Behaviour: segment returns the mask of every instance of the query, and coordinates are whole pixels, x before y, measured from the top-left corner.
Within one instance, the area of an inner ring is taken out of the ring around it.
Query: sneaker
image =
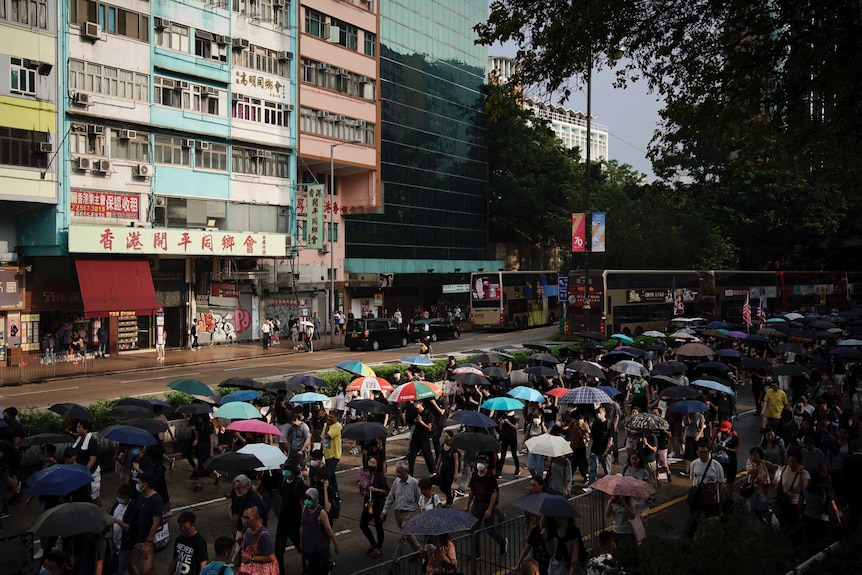
[[[585,494],[589,494],[593,492],[593,488],[589,487],[585,487],[583,490]]]
[[[508,537],[504,537],[504,541],[502,546],[501,548],[500,555],[506,555],[509,545],[509,541]]]
[[[176,457],[171,457],[170,460],[169,469],[172,471],[174,467],[175,463]]]
[[[453,492],[453,494],[457,497],[462,497],[466,496],[466,493],[460,489],[455,489]]]
[[[680,476],[685,477],[689,477],[689,473],[684,471],[681,471],[679,472]]]
[[[7,511],[8,512],[4,512],[0,513],[0,519],[5,519],[11,517],[11,514]]]

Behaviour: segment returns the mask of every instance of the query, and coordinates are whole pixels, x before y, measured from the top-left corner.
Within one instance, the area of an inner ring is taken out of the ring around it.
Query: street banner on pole
[[[586,246],[585,239],[586,213],[572,213],[572,253],[584,253]]]
[[[606,226],[606,213],[602,212],[593,212],[592,214],[591,231],[591,252],[605,252]]]

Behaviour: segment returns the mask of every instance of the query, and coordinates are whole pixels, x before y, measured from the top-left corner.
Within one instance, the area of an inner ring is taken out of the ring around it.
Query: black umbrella
[[[540,344],[528,343],[521,344],[524,348],[539,352],[550,353],[550,347]]]
[[[557,370],[543,365],[539,365],[537,366],[532,366],[525,369],[524,372],[529,375],[539,376],[544,377],[553,377],[558,375]]]
[[[71,442],[70,436],[61,434],[43,433],[27,437],[20,440],[17,446],[22,448],[34,445],[61,444],[67,444]]]
[[[478,355],[471,358],[472,362],[477,364],[488,365],[498,365],[503,362],[500,357],[492,353],[485,353]]]
[[[30,529],[38,537],[54,536],[67,537],[83,533],[98,533],[115,522],[113,518],[100,507],[88,502],[73,502],[61,504],[42,513]]]
[[[387,413],[390,410],[388,406],[378,401],[370,399],[358,399],[352,401],[347,404],[347,408],[356,410],[358,412],[369,412],[379,414]]]
[[[477,386],[484,385],[490,385],[491,382],[486,378],[472,373],[464,373],[462,374],[455,374],[453,377],[455,380],[461,382],[465,385],[473,385]]]
[[[153,411],[152,406],[142,407],[131,405],[114,406],[108,413],[109,416],[121,419],[150,418],[153,416]]]
[[[179,415],[186,414],[196,415],[212,413],[213,410],[211,405],[202,403],[194,403],[190,404],[185,404],[180,406],[176,409],[175,413]]]
[[[753,370],[768,369],[772,367],[772,362],[766,358],[754,357],[743,357],[741,366],[742,364],[743,369],[749,370]]]
[[[169,409],[172,407],[171,404],[165,401],[156,399],[149,398],[145,401],[154,407],[158,406],[164,408]]]
[[[598,360],[601,364],[611,366],[621,361],[632,360],[637,356],[625,350],[619,350],[617,351],[612,351],[604,354],[599,357]]]
[[[383,438],[387,436],[387,430],[380,422],[368,422],[363,421],[352,423],[345,426],[342,431],[342,437],[346,439],[351,439],[366,443],[378,438]]]
[[[219,387],[258,390],[262,390],[266,389],[264,384],[252,378],[244,377],[231,377],[224,380],[218,384]]]
[[[610,338],[605,334],[593,331],[582,331],[573,334],[574,337],[579,337],[583,339],[586,339],[598,341],[605,341]]]
[[[136,418],[125,422],[126,425],[144,430],[152,434],[157,434],[166,432],[168,429],[168,425],[161,421],[149,418]]]
[[[656,372],[664,374],[685,373],[688,367],[683,362],[671,361],[665,361],[663,362],[659,362],[654,365],[653,370]]]
[[[587,341],[580,345],[582,350],[601,350],[606,348],[602,345],[593,341]]]
[[[669,386],[669,387],[660,392],[659,391],[659,396],[671,399],[693,399],[701,396],[701,392],[696,389],[691,387],[675,386]]]
[[[210,457],[203,466],[208,470],[229,471],[250,471],[265,465],[258,457],[254,455],[236,452],[231,452]]]
[[[672,378],[671,376],[662,374],[655,374],[655,372],[652,372],[649,377],[649,384],[657,386],[661,385],[670,386],[679,386],[680,382]]]
[[[88,409],[78,404],[72,403],[57,403],[48,408],[48,410],[70,419],[92,421],[92,415]]]
[[[491,352],[499,356],[509,359],[513,360],[516,358],[513,354],[501,349],[495,348],[491,348]]]
[[[594,377],[602,379],[606,379],[606,374],[602,369],[591,363],[583,361],[573,361],[565,366],[566,371],[575,372],[585,375],[589,377]]]
[[[290,392],[298,392],[304,389],[301,384],[292,382],[287,380],[278,380],[278,381],[267,383],[264,388],[266,391],[275,392],[282,390]]]
[[[555,356],[549,353],[534,353],[529,358],[532,362],[540,364],[549,364],[553,366],[559,364],[560,360]]]
[[[806,375],[810,373],[809,369],[799,364],[793,363],[781,365],[774,369],[775,375],[779,375],[798,376]]]
[[[500,443],[491,436],[483,433],[473,432],[465,432],[456,435],[451,442],[451,447],[457,449],[480,452],[500,452]]]
[[[509,375],[506,371],[499,367],[495,366],[490,366],[482,370],[485,375],[485,377],[497,379],[505,379],[509,377]]]
[[[776,351],[778,354],[785,353],[793,353],[799,355],[807,355],[807,350],[803,347],[797,344],[791,343],[781,343],[776,347]]]
[[[120,406],[134,406],[141,407],[147,409],[151,409],[153,405],[145,400],[132,397],[124,397],[113,402],[113,407]]]

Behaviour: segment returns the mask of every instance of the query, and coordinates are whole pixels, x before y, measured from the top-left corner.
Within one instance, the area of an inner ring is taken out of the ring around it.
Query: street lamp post
[[[583,314],[584,330],[591,330],[589,321],[591,308],[589,296],[590,278],[590,258],[592,234],[592,224],[590,203],[591,199],[591,87],[592,65],[592,56],[589,58],[586,83],[587,99],[586,128],[585,179],[585,257],[584,262],[585,268]]]

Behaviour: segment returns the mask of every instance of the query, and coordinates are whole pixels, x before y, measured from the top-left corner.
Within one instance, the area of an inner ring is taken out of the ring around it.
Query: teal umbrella
[[[525,405],[520,401],[510,397],[495,397],[486,401],[479,406],[483,409],[486,409],[490,411],[508,411],[518,409],[522,409]]]
[[[329,397],[323,394],[311,392],[308,392],[299,394],[293,396],[290,400],[291,403],[302,404],[314,403],[319,402],[323,402],[328,401]]]
[[[262,417],[260,412],[250,404],[242,402],[231,402],[220,407],[213,413],[213,417],[217,417],[227,419],[253,419]]]
[[[506,393],[510,396],[514,398],[537,403],[544,403],[545,401],[544,397],[538,390],[524,386],[518,386]]]
[[[624,334],[621,334],[618,333],[611,335],[610,338],[619,340],[630,345],[634,345],[634,340],[630,337]]]
[[[168,387],[176,391],[192,395],[207,397],[215,397],[215,391],[201,381],[194,379],[179,379],[168,384]]]

